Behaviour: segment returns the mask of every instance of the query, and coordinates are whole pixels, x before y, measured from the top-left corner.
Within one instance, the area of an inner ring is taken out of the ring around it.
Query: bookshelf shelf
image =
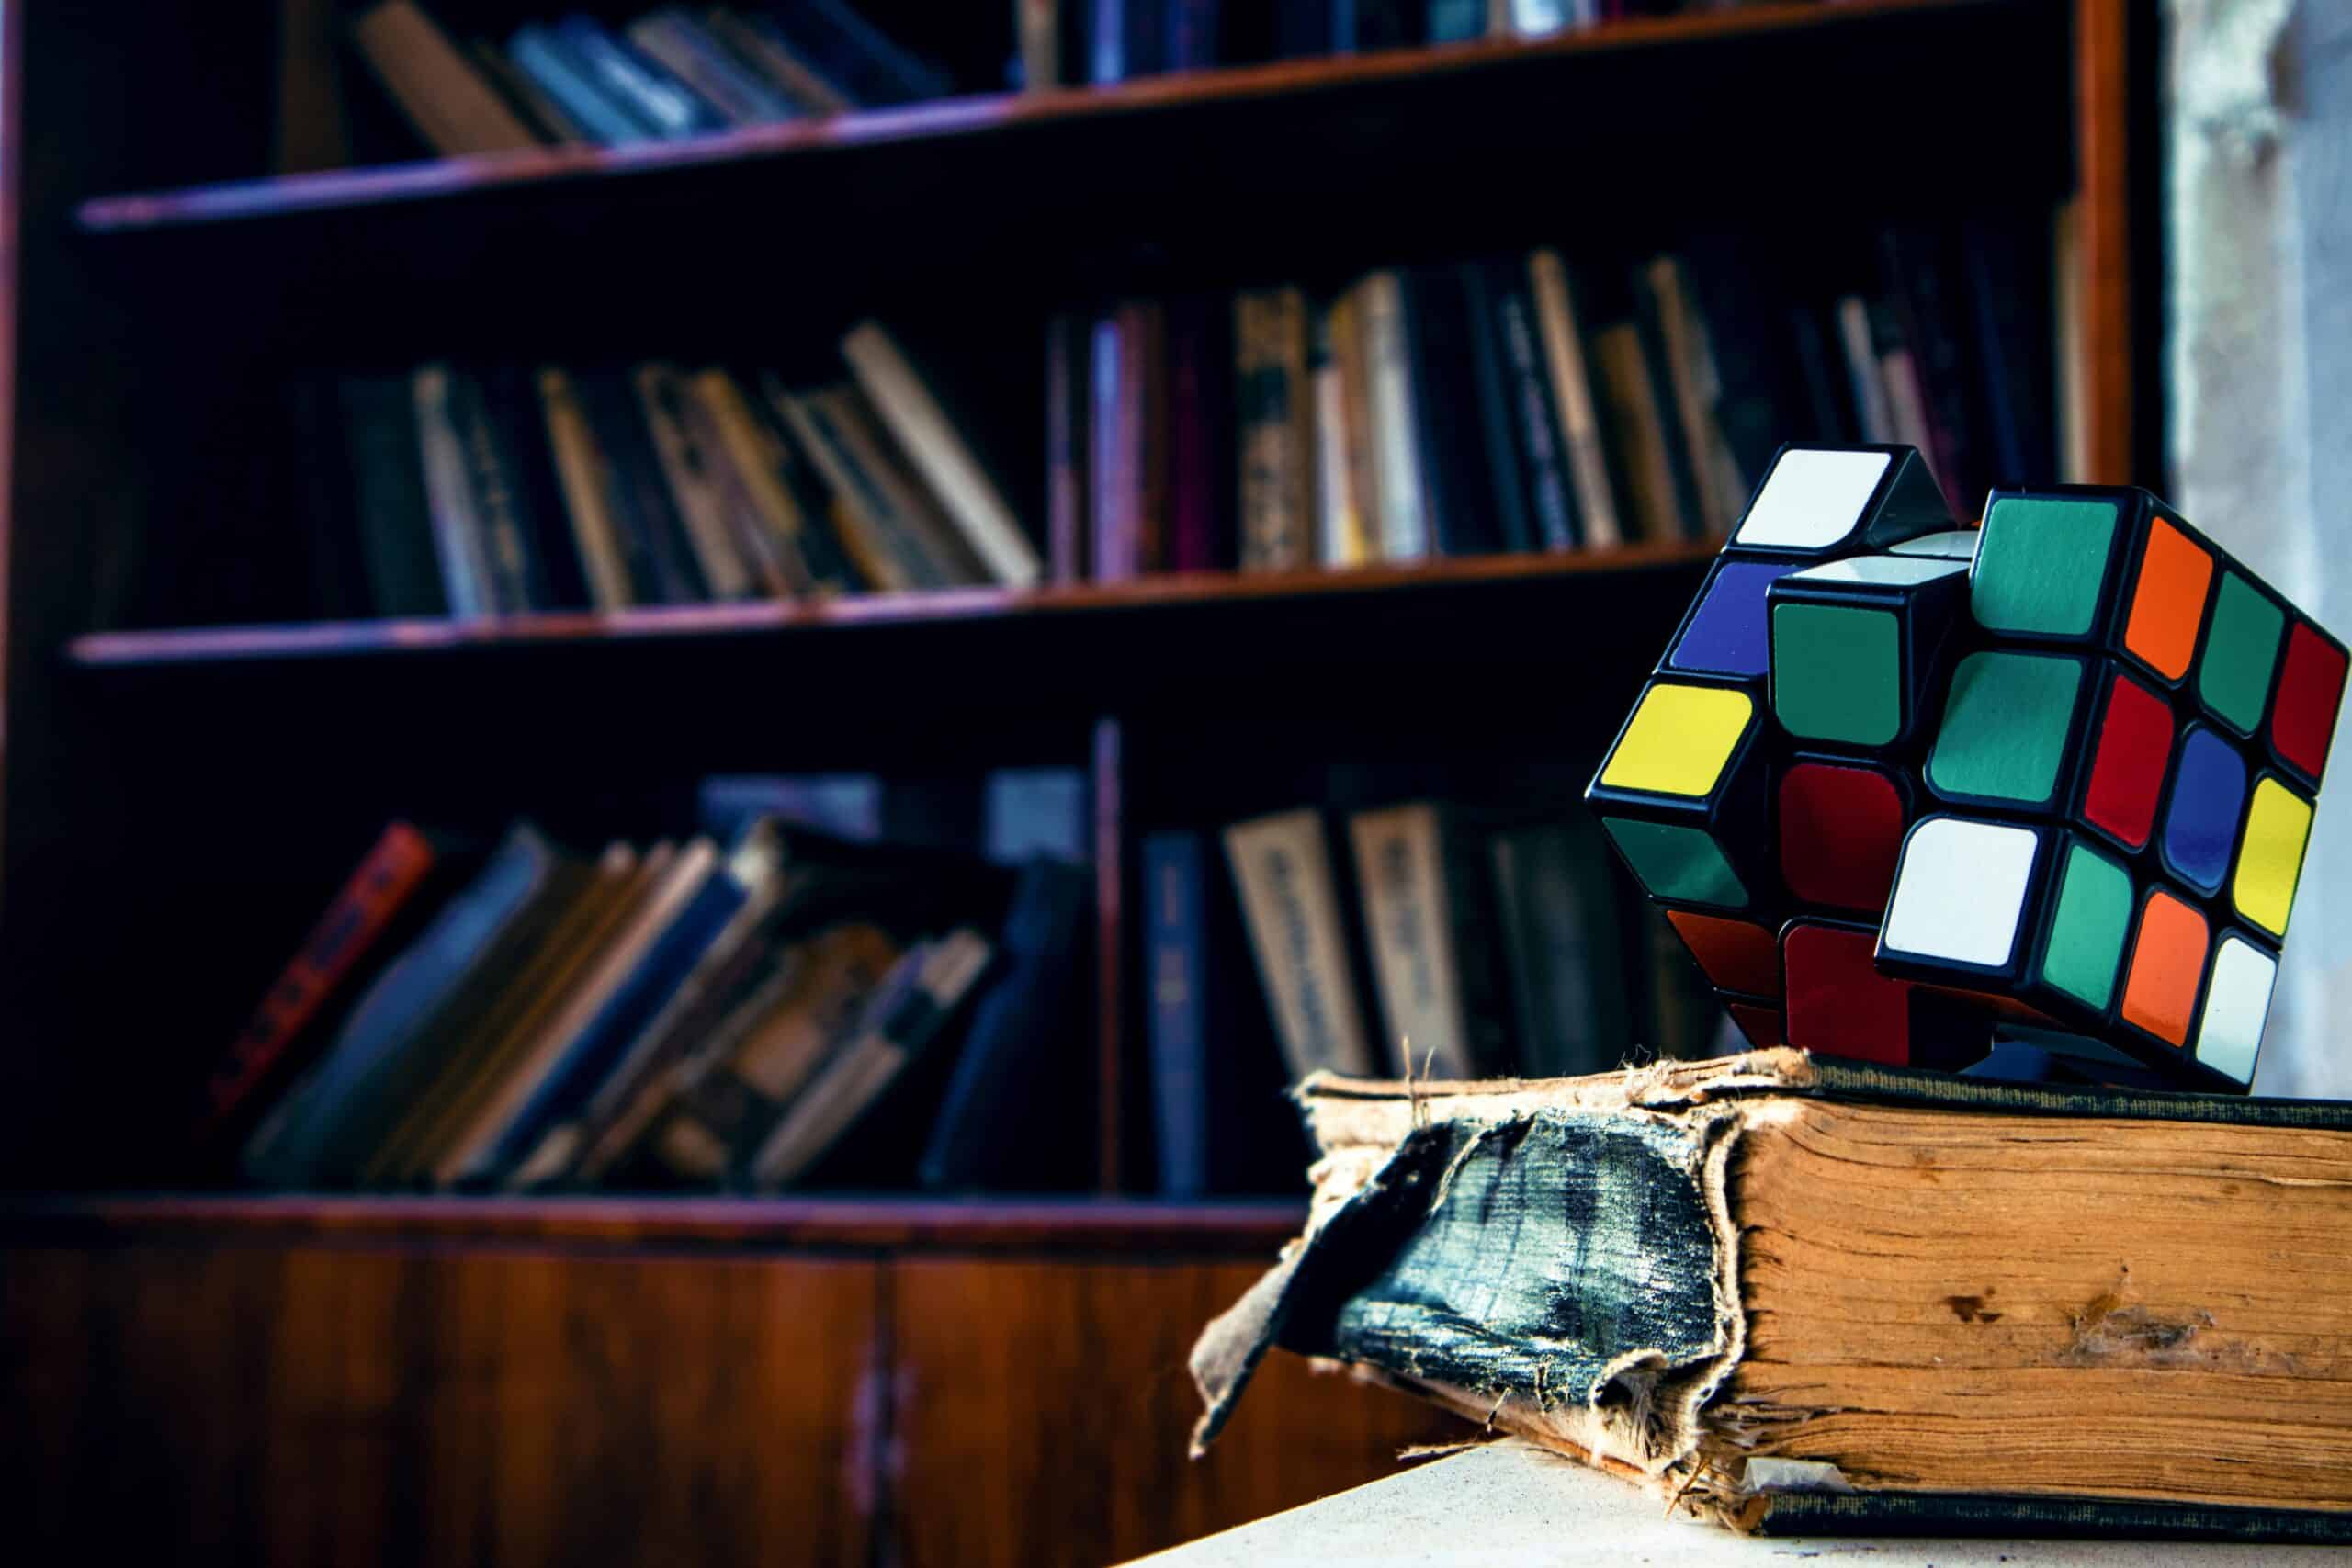
[[[2065,141],[2067,6],[2046,0],[1849,0],[1623,22],[1543,41],[1463,44],[1179,74],[1110,86],[968,97],[626,150],[551,149],[96,196],[78,207],[77,228],[115,253],[152,245],[175,267],[218,256],[217,286],[268,297],[315,286],[322,276],[530,303],[577,270],[641,280],[775,276],[780,260],[798,287],[882,290],[910,275],[933,274],[939,236],[955,235],[961,265],[1007,272],[1010,286],[1057,290],[1145,257],[1242,270],[1263,264],[1269,241],[1396,244],[1393,191],[1409,187],[1424,231],[1459,235],[1524,219],[1523,183],[1576,170],[1576,199],[1558,215],[1686,210],[1702,199],[1833,214],[1872,187],[1926,207],[1964,190],[2016,197],[2057,193],[2069,172],[2047,149]],[[2003,113],[1964,118],[1919,112],[1918,82],[1999,80]],[[1223,220],[1170,233],[1165,214],[1210,201]],[[673,240],[682,222],[702,238],[744,241],[756,257]],[[1834,166],[1833,181],[1792,180],[1792,170]],[[814,218],[819,243],[789,243]],[[1636,127],[1642,157],[1623,155]]]
[[[72,639],[66,651],[72,663],[96,671],[358,658],[381,660],[467,650],[653,641],[681,643],[934,632],[975,623],[1080,639],[1102,628],[1131,629],[1142,615],[1157,632],[1247,616],[1272,629],[1296,610],[1355,615],[1367,629],[1408,604],[1418,612],[1431,604],[1481,616],[1521,602],[1557,611],[1562,596],[1620,592],[1630,581],[1670,573],[1678,583],[1715,552],[1717,541],[1638,545],[1560,554],[1470,558],[1336,570],[1175,574],[1108,584],[854,596],[816,603],[763,602],[655,607],[619,613],[554,614],[472,621],[402,620],[90,633]]]
[[[932,1200],[665,1197],[526,1198],[141,1195],[31,1197],[0,1205],[0,1234],[14,1242],[55,1245],[171,1237],[283,1246],[320,1244],[532,1244],[567,1248],[904,1253],[1221,1256],[1270,1254],[1298,1231],[1306,1213],[1300,1201],[1231,1199],[1192,1203],[1004,1199],[964,1202]]]

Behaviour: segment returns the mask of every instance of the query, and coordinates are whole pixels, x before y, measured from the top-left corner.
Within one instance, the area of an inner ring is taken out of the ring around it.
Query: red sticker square
[[[1802,761],[1791,767],[1781,779],[1778,794],[1779,853],[1782,875],[1792,894],[1800,901],[1857,910],[1883,911],[1892,886],[1904,834],[1903,799],[1891,778],[1871,768]]]
[[[2272,717],[2272,741],[2281,757],[2316,784],[2324,770],[2346,677],[2346,653],[2328,642],[2310,624],[2299,621],[2290,631]]]
[[[1776,998],[1781,991],[1778,944],[1772,930],[1754,922],[1679,910],[1668,910],[1668,918],[1711,983],[1718,990]]]
[[[2093,766],[2084,799],[2084,818],[2130,849],[2139,850],[2148,843],[2175,738],[2172,709],[2163,697],[2128,677],[2115,675],[2095,732]]]
[[[1786,991],[1785,1032],[1788,1044],[1831,1055],[1894,1066],[1909,1065],[1911,983],[1880,974],[1871,961],[1877,939],[1875,931],[1797,922],[1785,931],[1782,941]]]

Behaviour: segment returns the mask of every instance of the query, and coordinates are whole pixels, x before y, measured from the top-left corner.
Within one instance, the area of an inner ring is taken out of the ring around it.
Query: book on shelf
[[[2336,1280],[2352,1233],[2352,1108],[2340,1103],[2017,1085],[1822,1059],[1778,1049],[1598,1077],[1450,1085],[1312,1081],[1300,1098],[1320,1160],[1306,1237],[1201,1337],[1191,1359],[1206,1406],[1194,1447],[1250,1413],[1236,1404],[1268,1348],[1329,1359],[1608,1472],[1703,1519],[1768,1535],[2044,1533],[2352,1542],[2352,1419],[2337,1397],[2333,1351],[2352,1331]]]
[[[724,841],[704,835],[579,852],[529,824],[515,826],[486,862],[396,822],[353,874],[212,1076],[197,1132],[199,1153],[242,1133],[245,1179],[266,1188],[545,1191],[603,1184],[767,1188],[810,1179],[869,1185],[1078,1187],[1092,1176],[1004,1142],[1048,1098],[1040,1083],[1081,1081],[1084,871],[1064,861],[1032,857],[1016,870],[957,851],[853,842],[752,814]]]

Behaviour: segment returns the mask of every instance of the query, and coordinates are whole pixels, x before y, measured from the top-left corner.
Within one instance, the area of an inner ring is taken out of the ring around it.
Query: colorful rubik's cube
[[[1667,916],[1749,1039],[1897,1065],[1962,1068],[1984,1057],[1998,1029],[2090,1063],[2095,1076],[2238,1091],[2249,1086],[2348,664],[2346,648],[2143,490],[2077,488],[1993,492],[1980,530],[1956,527],[1925,464],[1912,447],[1782,448],[1586,794],[1627,865]]]

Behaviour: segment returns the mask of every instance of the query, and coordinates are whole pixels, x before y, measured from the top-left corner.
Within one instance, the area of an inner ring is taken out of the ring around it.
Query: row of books
[[[2043,274],[2018,226],[1977,221],[1954,228],[1892,231],[1844,248],[1861,266],[1770,265],[1734,240],[1702,242],[1632,265],[1570,261],[1548,246],[1520,256],[1377,269],[1326,293],[1292,286],[1123,302],[1047,326],[1047,551],[1057,581],[1111,581],[1159,570],[1278,570],[1703,537],[1726,532],[1779,443],[1808,431],[1826,440],[1907,442],[1928,453],[1958,509],[2004,474],[2052,471],[2045,413],[2052,400],[2048,303],[2018,299]]]
[[[888,332],[868,321],[842,340],[848,378],[790,388],[774,375],[654,363],[619,370],[470,368],[435,362],[403,375],[356,376],[297,388],[298,449],[304,453],[330,613],[469,617],[518,612],[1037,581],[1042,562],[996,486]]]
[[[965,854],[858,844],[757,817],[727,841],[709,834],[578,853],[524,823],[484,854],[403,822],[390,826],[322,917],[207,1085],[198,1140],[216,1159],[239,1147],[244,1178],[268,1189],[538,1190],[602,1187],[765,1190],[803,1185],[1046,1189],[1077,1185],[1092,1174],[1044,1140],[1005,1135],[1023,1113],[1049,1111],[1053,1084],[1080,1081],[1087,880],[1078,867],[1039,856],[1012,871]]]
[[[1208,0],[1017,0],[1023,80],[1029,85],[1108,84],[1142,76],[1279,59],[1338,55],[1494,39],[1536,39],[1632,17],[1730,8],[1741,0],[1292,0],[1262,8]]]
[[[354,47],[416,134],[443,155],[492,152],[542,145],[619,146],[670,140],[944,96],[950,88],[940,72],[899,48],[841,0],[797,0],[771,8],[663,6],[615,29],[584,14],[522,25],[501,43],[484,36],[468,36],[462,45],[415,0],[379,0],[354,17]]]
[[[1660,921],[1633,914],[1598,834],[1582,816],[1419,801],[1344,813],[1336,836],[1324,811],[1305,807],[1238,822],[1217,834],[1176,829],[1146,835],[1139,848],[1149,1052],[1159,1190],[1172,1196],[1266,1190],[1269,1149],[1277,1162],[1297,1156],[1297,1130],[1266,1115],[1272,1090],[1322,1068],[1359,1077],[1456,1079],[1497,1076],[1553,1077],[1613,1070],[1636,1050],[1697,1057],[1713,1050],[1721,1020]]]

